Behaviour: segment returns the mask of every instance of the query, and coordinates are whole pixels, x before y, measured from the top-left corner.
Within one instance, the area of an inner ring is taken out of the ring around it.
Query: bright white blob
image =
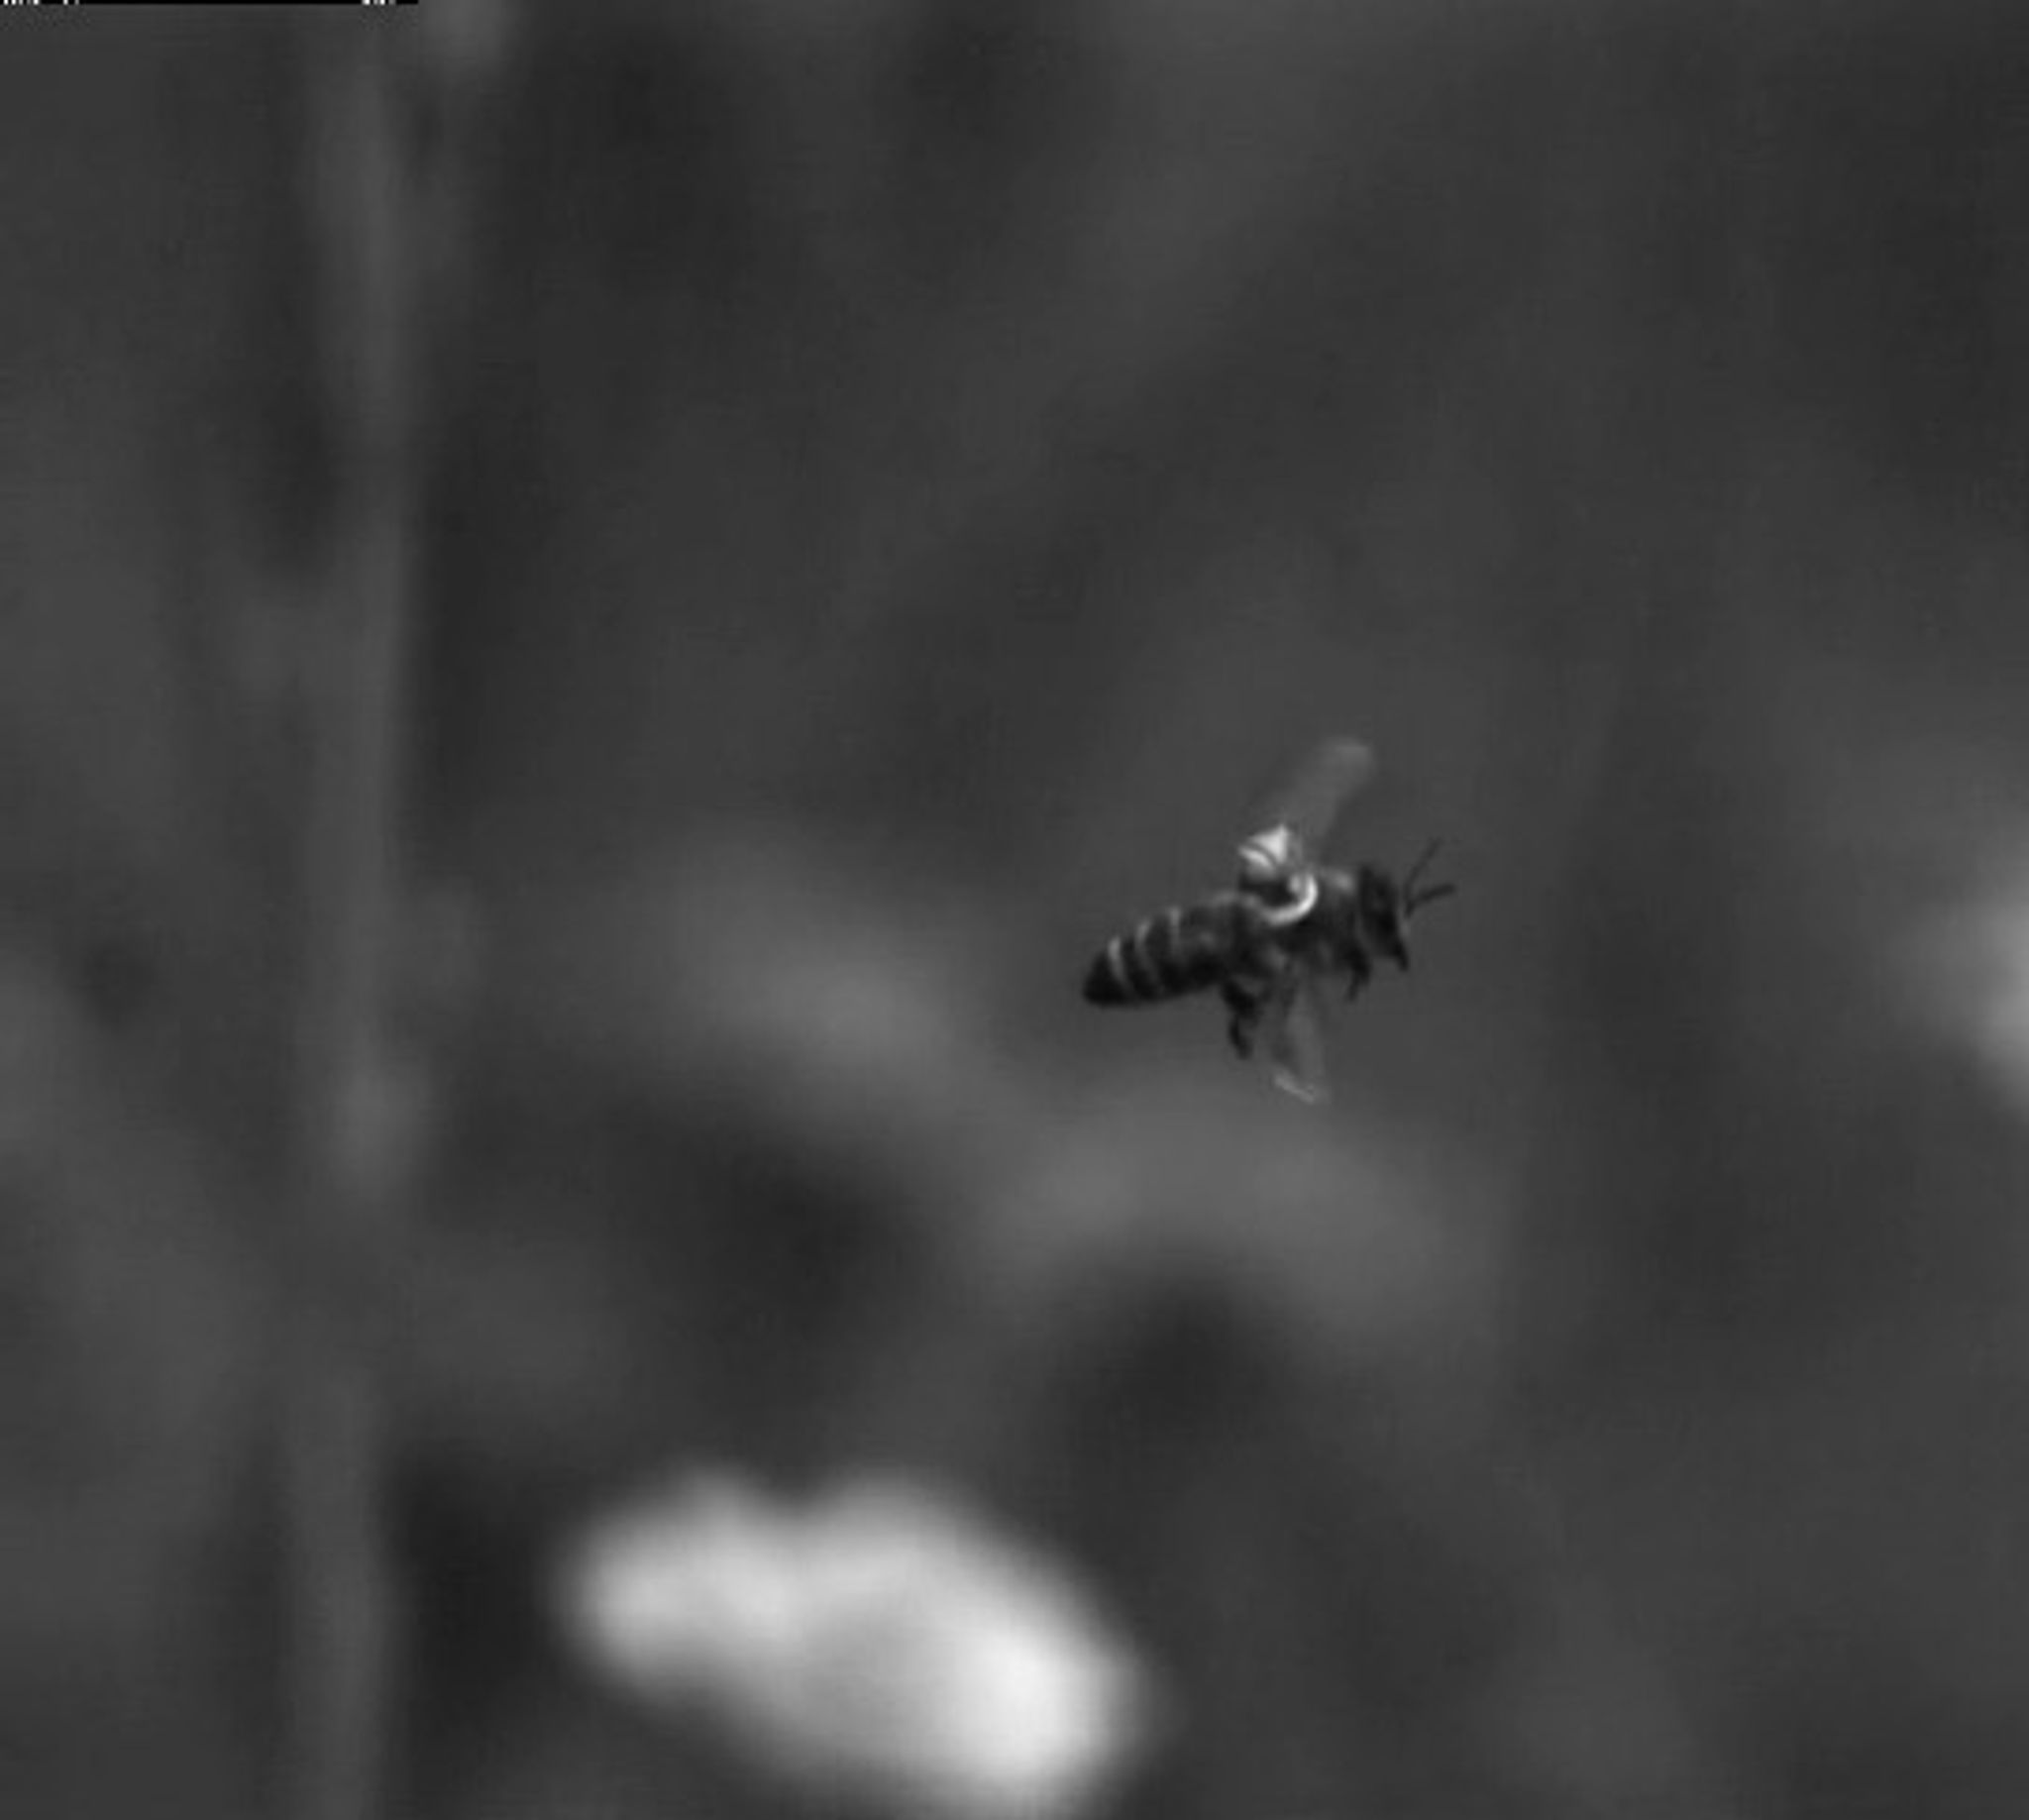
[[[1986,884],[1929,922],[1916,944],[1910,975],[1922,1014],[1973,1048],[2004,1092],[2029,1111],[2029,857],[1996,872]]]
[[[725,1475],[685,1481],[595,1526],[576,1547],[562,1578],[562,1613],[583,1660],[652,1709],[712,1724],[761,1770],[873,1813],[949,1820],[1068,1820],[1091,1814],[1147,1744],[1152,1700],[1148,1677],[1069,1575],[957,1503],[896,1479],[861,1479],[798,1508]]]

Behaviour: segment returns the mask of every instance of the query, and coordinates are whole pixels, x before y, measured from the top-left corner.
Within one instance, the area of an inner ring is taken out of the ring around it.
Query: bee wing
[[[1265,1039],[1276,1085],[1307,1104],[1321,1105],[1330,1099],[1324,1038],[1324,1010],[1316,982],[1306,975],[1290,983],[1275,999],[1266,1017]]]
[[[1344,806],[1370,783],[1378,768],[1372,749],[1355,738],[1336,736],[1322,740],[1264,798],[1254,827],[1264,833],[1282,826],[1290,829],[1306,853],[1315,854],[1326,841]]]

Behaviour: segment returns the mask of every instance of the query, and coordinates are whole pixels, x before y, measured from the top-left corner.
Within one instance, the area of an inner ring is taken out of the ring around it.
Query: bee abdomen
[[[1132,930],[1110,940],[1093,961],[1083,986],[1087,1001],[1102,1005],[1147,1004],[1200,991],[1217,984],[1234,966],[1240,937],[1232,908],[1223,902],[1189,907],[1174,907],[1144,920]]]

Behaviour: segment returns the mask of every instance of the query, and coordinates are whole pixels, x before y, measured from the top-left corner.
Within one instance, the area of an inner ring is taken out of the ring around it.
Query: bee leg
[[[1229,982],[1221,988],[1221,996],[1230,1015],[1228,1025],[1228,1040],[1237,1055],[1244,1059],[1251,1056],[1254,1037],[1254,1026],[1258,1018],[1258,1008],[1237,985]]]

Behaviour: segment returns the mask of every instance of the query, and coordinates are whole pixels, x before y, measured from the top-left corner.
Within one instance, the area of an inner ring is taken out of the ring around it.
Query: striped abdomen
[[[1109,941],[1092,963],[1084,983],[1084,998],[1098,1005],[1142,1005],[1208,989],[1244,970],[1255,959],[1269,933],[1260,906],[1236,893],[1224,893],[1195,905],[1171,908],[1148,918],[1131,930]]]

